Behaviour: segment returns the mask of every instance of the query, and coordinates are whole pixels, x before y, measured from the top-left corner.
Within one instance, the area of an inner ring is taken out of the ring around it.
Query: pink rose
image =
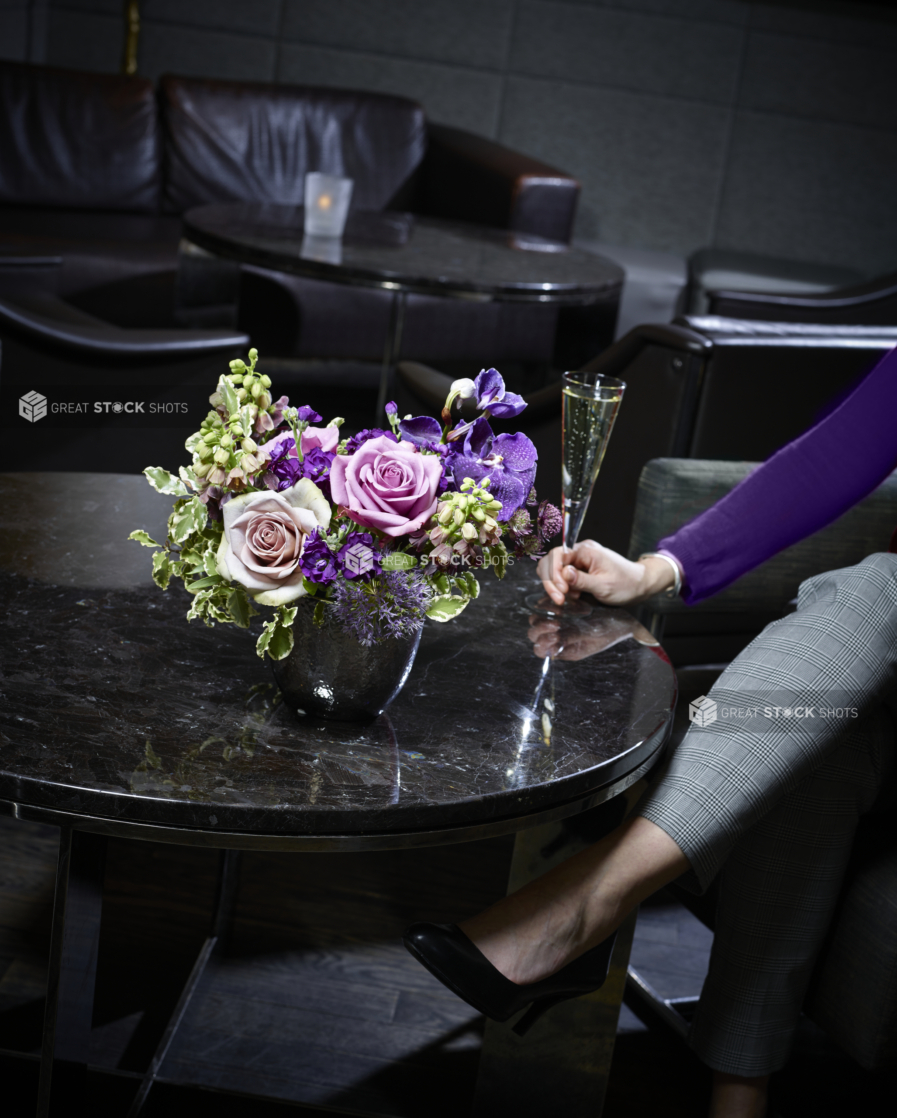
[[[330,518],[330,505],[312,481],[303,478],[283,493],[253,492],[234,498],[223,506],[224,533],[217,557],[219,572],[223,577],[241,584],[255,600],[264,605],[281,605],[305,594],[298,562],[307,538],[317,527],[328,528]]]
[[[300,436],[302,450],[304,454],[317,447],[326,452],[335,452],[339,441],[339,429],[335,427],[316,428],[309,426]]]
[[[352,455],[337,455],[333,461],[330,475],[331,491],[334,502],[344,506],[357,523],[395,537],[418,530],[433,515],[437,502],[437,488],[442,475],[442,460],[436,455],[419,453],[413,444],[394,441],[385,435],[365,441]]]

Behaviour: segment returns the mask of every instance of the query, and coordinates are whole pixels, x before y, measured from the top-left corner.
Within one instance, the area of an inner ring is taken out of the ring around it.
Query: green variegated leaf
[[[143,530],[137,530],[129,534],[128,539],[138,542],[144,546],[160,548],[162,545],[154,540]]]
[[[418,558],[412,555],[401,552],[393,552],[382,556],[382,566],[384,570],[409,570],[418,566],[419,562]]]
[[[429,619],[440,622],[447,622],[460,614],[466,607],[470,599],[459,597],[440,597],[433,600],[427,610],[426,615]]]
[[[234,387],[226,377],[222,376],[218,384],[218,392],[221,396],[230,415],[232,415],[239,410],[239,404]]]
[[[243,588],[239,587],[229,593],[227,600],[228,608],[237,626],[244,628],[248,628],[251,616],[257,612],[251,608],[248,596]]]
[[[189,491],[183,481],[173,475],[165,469],[157,467],[148,467],[143,472],[154,489],[163,494],[172,495],[181,497],[189,495]]]
[[[218,576],[210,576],[191,582],[185,582],[185,588],[191,593],[196,593],[201,590],[220,585],[224,581]]]
[[[256,649],[258,655],[263,658],[266,651],[272,659],[279,660],[285,658],[292,650],[294,641],[292,627],[297,611],[297,606],[282,606],[277,609],[275,616],[272,620],[265,623],[262,633],[257,642]]]
[[[167,589],[172,572],[168,552],[160,551],[154,554],[152,576],[156,584],[163,590]]]

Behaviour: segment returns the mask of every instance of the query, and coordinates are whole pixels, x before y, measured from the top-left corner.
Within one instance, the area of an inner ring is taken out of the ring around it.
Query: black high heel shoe
[[[502,1023],[529,1004],[530,1008],[512,1028],[515,1033],[522,1037],[547,1009],[558,1003],[593,991],[603,985],[607,976],[616,933],[551,976],[538,982],[523,985],[514,983],[501,974],[457,926],[426,923],[417,923],[408,928],[403,938],[404,945],[414,957],[445,985],[480,1013]]]

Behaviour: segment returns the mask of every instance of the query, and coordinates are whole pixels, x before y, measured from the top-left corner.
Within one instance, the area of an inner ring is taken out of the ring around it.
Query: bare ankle
[[[751,1077],[719,1072],[714,1072],[709,1118],[764,1118],[767,1112],[767,1103],[769,1076]]]

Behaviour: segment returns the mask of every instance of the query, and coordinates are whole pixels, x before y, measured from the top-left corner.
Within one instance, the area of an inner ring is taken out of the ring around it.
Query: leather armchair
[[[824,293],[801,295],[767,294],[721,290],[709,292],[710,314],[749,319],[827,324],[885,325],[897,326],[897,272],[893,272],[868,281]]]

